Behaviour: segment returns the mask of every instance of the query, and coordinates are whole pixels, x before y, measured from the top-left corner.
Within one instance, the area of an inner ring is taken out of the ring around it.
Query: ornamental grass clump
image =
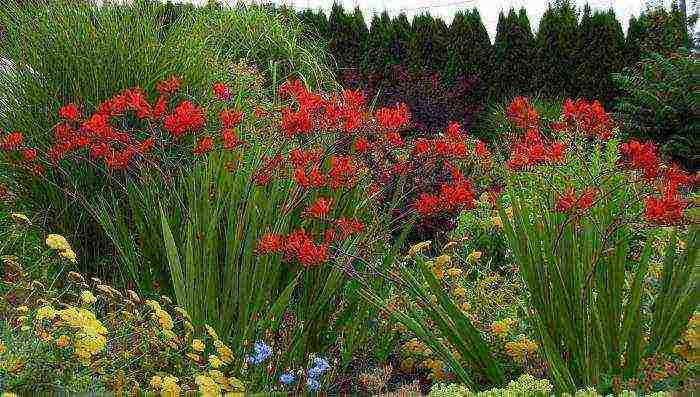
[[[653,143],[620,142],[616,125],[598,102],[565,100],[560,119],[550,124],[541,123],[537,113],[526,98],[516,98],[509,108],[508,119],[514,134],[508,166],[511,171],[506,191],[512,206],[512,215],[501,209],[500,215],[509,243],[529,291],[532,308],[530,315],[553,381],[559,391],[575,392],[577,388],[594,386],[601,392],[620,391],[620,384],[637,379],[641,359],[670,350],[686,326],[698,303],[698,276],[697,272],[698,232],[688,195],[697,180],[676,166],[664,164]],[[661,288],[655,293],[653,307],[640,306],[644,276],[655,261],[662,262]],[[659,226],[676,228],[662,257],[652,256],[652,246]],[[680,239],[685,248],[679,252],[675,247]]]

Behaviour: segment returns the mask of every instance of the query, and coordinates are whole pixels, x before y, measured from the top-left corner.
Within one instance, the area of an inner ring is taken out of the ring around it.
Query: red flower
[[[331,168],[328,173],[329,180],[328,182],[328,186],[333,189],[337,189],[344,186],[344,187],[351,188],[355,185],[357,178],[357,171],[358,169],[351,156],[331,156]]]
[[[387,138],[387,139],[392,146],[396,148],[401,147],[403,147],[405,143],[403,139],[399,133],[397,132],[390,132],[386,134]]]
[[[205,136],[200,138],[195,147],[192,153],[196,156],[200,156],[205,154],[209,152],[213,149],[213,138],[210,136]]]
[[[281,235],[273,233],[265,233],[258,241],[256,251],[259,254],[263,255],[281,252],[283,245],[283,238]]]
[[[167,101],[166,97],[161,95],[157,100],[156,104],[154,107],[152,114],[153,119],[160,120],[165,114],[167,110]]]
[[[483,159],[490,159],[491,155],[491,153],[484,142],[483,142],[479,140],[478,139],[475,145],[475,152],[477,156]]]
[[[23,133],[15,131],[9,134],[5,137],[0,145],[0,148],[7,151],[16,150],[22,144],[23,140]]]
[[[37,154],[38,154],[36,149],[26,149],[22,151],[22,157],[24,161],[28,162],[32,162],[37,158]]]
[[[580,211],[586,210],[591,208],[595,199],[597,195],[597,192],[595,188],[588,188],[582,193],[578,200],[577,205],[577,209]]]
[[[307,216],[320,219],[326,217],[330,211],[332,202],[330,199],[319,197],[312,205],[305,210],[304,214]]]
[[[223,128],[233,128],[242,122],[244,118],[245,114],[240,111],[233,111],[226,109],[219,113],[219,118],[222,124]]]
[[[364,93],[360,90],[355,90],[345,89],[342,94],[343,107],[347,109],[359,110],[364,108],[365,104],[365,98]]]
[[[408,124],[410,120],[410,113],[406,104],[402,103],[403,104],[397,104],[392,108],[381,108],[376,112],[375,116],[380,127],[386,130],[390,130],[395,131],[400,129]]]
[[[474,207],[474,202],[475,196],[470,181],[463,180],[452,184],[445,184],[441,187],[440,198],[441,207],[451,212],[458,211],[465,209],[470,209]]]
[[[54,136],[57,141],[61,141],[68,140],[73,134],[74,133],[71,127],[66,123],[61,123],[63,124],[58,124],[55,128],[54,132]]]
[[[215,98],[220,101],[227,101],[230,99],[231,95],[229,87],[226,84],[222,82],[217,82],[213,84],[212,88],[214,92]]]
[[[164,121],[164,128],[170,133],[173,138],[178,138],[188,132],[196,132],[202,129],[206,121],[204,110],[196,106],[191,101],[183,101],[175,108],[173,113],[167,116]]]
[[[138,88],[129,90],[125,90],[124,94],[126,97],[128,102],[128,106],[134,111],[136,112],[136,116],[141,119],[148,118],[152,116],[152,111],[151,106],[145,98],[142,90]]]
[[[508,118],[515,123],[517,127],[526,131],[535,130],[539,130],[539,114],[530,103],[529,99],[522,97],[516,97],[509,106],[507,113]]]
[[[446,130],[446,136],[452,140],[458,140],[462,138],[463,132],[460,127],[459,123],[452,121],[448,126]]]
[[[149,153],[152,149],[154,147],[155,141],[153,137],[150,137],[146,139],[140,144],[139,151],[140,153],[145,154]]]
[[[667,225],[678,224],[683,218],[683,211],[688,206],[688,202],[679,199],[677,195],[667,195],[659,198],[651,197],[645,198],[645,215],[648,221],[656,224]]]
[[[359,111],[351,110],[346,110],[344,113],[345,122],[344,120],[343,128],[346,133],[351,133],[358,129],[362,124],[362,115]]]
[[[567,187],[563,195],[557,195],[557,201],[555,205],[555,209],[557,212],[568,213],[575,210],[579,211],[583,211],[591,208],[597,195],[596,189],[591,187],[583,191],[581,195],[577,198],[575,190],[573,187]]]
[[[171,76],[171,77],[156,84],[156,88],[161,96],[165,96],[173,94],[179,90],[181,82],[176,76]]]
[[[305,151],[301,149],[292,149],[289,153],[289,161],[294,168],[302,168],[306,167],[309,163],[317,163],[320,159],[320,153],[312,151]]]
[[[422,193],[416,202],[415,207],[418,213],[423,217],[429,217],[438,214],[440,210],[440,202],[438,197],[427,193]]]
[[[285,240],[283,248],[284,255],[283,260],[288,262],[294,259],[298,260],[304,267],[309,267],[322,264],[328,259],[328,248],[326,244],[317,245],[308,237],[304,229],[301,229],[289,234]]]
[[[563,105],[563,114],[566,125],[565,129],[580,134],[605,140],[612,138],[613,124],[612,120],[598,101],[588,102],[584,99],[578,99],[575,101],[567,98]]]
[[[652,179],[659,173],[660,159],[656,151],[656,146],[651,142],[647,142],[643,144],[635,140],[632,140],[628,143],[624,143],[620,145],[620,149],[623,159],[622,161],[635,169],[641,170],[644,174],[645,178]]]
[[[58,113],[60,118],[73,121],[78,121],[80,114],[78,107],[73,103],[69,103],[60,108]]]
[[[233,150],[239,146],[245,145],[247,143],[244,141],[239,139],[235,130],[231,129],[224,129],[222,132],[223,147],[228,150]]]
[[[282,112],[282,123],[281,128],[287,138],[292,138],[298,134],[306,134],[310,133],[312,128],[310,114],[305,109],[301,109],[295,112],[290,109],[284,109]]]
[[[366,227],[363,223],[356,219],[339,218],[336,223],[341,232],[340,240],[343,240],[350,236],[350,235],[362,233]]]
[[[354,147],[357,153],[363,153],[368,150],[370,145],[366,137],[362,136],[362,137],[357,138],[354,144]]]

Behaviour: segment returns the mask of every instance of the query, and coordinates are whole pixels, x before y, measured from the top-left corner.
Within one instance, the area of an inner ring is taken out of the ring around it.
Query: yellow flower
[[[496,321],[492,323],[491,328],[492,332],[497,335],[501,337],[505,337],[508,332],[510,327],[510,325],[508,322],[504,321]]]
[[[69,345],[70,341],[70,338],[66,335],[61,335],[56,341],[57,346],[61,348],[64,348]]]
[[[469,254],[467,258],[468,260],[469,261],[473,263],[474,262],[478,261],[482,256],[482,252],[480,251],[473,251],[473,252]]]
[[[209,355],[208,359],[211,366],[211,367],[216,369],[220,368],[223,363],[219,357],[215,355]]]
[[[447,273],[452,277],[459,277],[462,273],[462,269],[454,267],[449,269],[448,268]]]
[[[192,360],[198,363],[201,361],[201,357],[198,355],[194,353],[188,352],[190,353],[186,353],[186,356]]]
[[[491,223],[495,226],[499,228],[503,228],[503,224],[501,219],[499,216],[495,216],[491,218]]]
[[[214,341],[214,345],[216,348],[218,353],[221,360],[226,363],[231,363],[233,360],[233,353],[231,349],[222,342],[220,340],[216,340]]]
[[[93,305],[96,301],[96,297],[88,290],[83,290],[80,295],[81,300],[84,304],[89,305]]]
[[[157,375],[154,375],[151,379],[149,384],[153,389],[160,390],[161,386],[163,381],[161,377]]]
[[[210,326],[206,324],[205,323],[204,327],[208,335],[212,338],[216,340],[220,339],[214,329]]]
[[[0,354],[1,354],[5,353],[6,349],[6,348],[3,342],[1,340],[0,342]]]
[[[73,263],[77,263],[77,257],[74,251],[70,249],[66,249],[68,250],[61,251],[59,254],[60,256]]]
[[[415,257],[423,251],[429,248],[431,244],[431,241],[424,241],[416,244],[411,247],[410,248],[406,256],[407,259]]]
[[[1,396],[2,397],[18,397],[18,395],[14,393],[10,392],[3,392]]]
[[[401,371],[405,373],[411,373],[414,371],[415,367],[415,359],[410,357],[408,357],[401,361],[400,366]]]
[[[199,339],[193,339],[192,344],[193,351],[194,350],[199,352],[203,352],[204,351],[206,346],[205,346],[204,342]]]
[[[162,396],[171,397],[178,397],[181,393],[181,389],[178,385],[178,378],[171,376],[167,376],[162,379],[162,383],[160,391]]]
[[[49,248],[56,250],[62,251],[71,250],[71,247],[67,241],[63,236],[56,234],[49,234],[46,239],[46,243]]]
[[[31,222],[27,216],[21,213],[13,213],[12,212],[11,217],[15,222],[19,223],[23,223],[31,226]]]
[[[28,306],[24,305],[17,307],[16,310],[17,311],[19,315],[26,315],[29,309]]]
[[[198,389],[202,396],[217,396],[221,394],[221,389],[219,385],[215,381],[209,377],[204,375],[197,375],[195,378],[195,382],[198,386]]]
[[[461,287],[456,287],[453,292],[455,296],[459,297],[463,297],[466,296],[467,291],[465,288]]]
[[[443,252],[447,252],[452,250],[458,246],[458,243],[454,241],[451,241],[449,242],[443,246],[442,251]]]
[[[441,255],[435,259],[435,263],[434,266],[437,267],[441,267],[447,264],[451,263],[451,257],[448,255]]]

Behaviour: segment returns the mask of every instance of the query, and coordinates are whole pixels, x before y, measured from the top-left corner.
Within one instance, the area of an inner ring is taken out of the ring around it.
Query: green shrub
[[[374,15],[371,24],[371,28],[367,43],[366,51],[362,59],[361,71],[367,76],[374,73],[383,74],[387,74],[390,70],[392,66],[398,64],[398,59],[394,58],[391,48],[388,44],[391,42],[393,35],[391,19],[386,11],[379,15]]]
[[[592,14],[589,6],[585,6],[579,26],[579,39],[578,46],[579,50],[576,56],[579,61],[576,73],[578,91],[576,92],[576,96],[591,99],[597,99],[608,105],[617,94],[610,74],[621,71],[624,65],[625,53],[624,49],[625,39],[621,27],[612,10],[605,12],[597,10]]]
[[[546,96],[572,96],[576,95],[577,88],[575,84],[576,78],[576,70],[578,62],[578,22],[576,9],[569,1],[565,0],[553,6],[551,4],[540,21],[536,39],[537,85],[536,90]]]
[[[413,73],[420,72],[426,70],[433,70],[441,73],[445,73],[448,57],[448,29],[445,23],[439,18],[435,18],[429,14],[426,13],[415,16],[412,22],[412,30],[413,34],[409,46],[409,70]]]
[[[455,16],[449,31],[447,77],[453,79],[463,76],[467,77],[476,76],[486,83],[487,88],[493,79],[494,59],[493,47],[477,9],[465,12],[459,11]]]
[[[654,53],[645,56],[643,61],[636,67],[627,68],[621,73],[613,75],[613,79],[621,93],[616,103],[617,108],[630,135],[643,140],[652,140],[660,144],[663,152],[686,167],[695,170],[700,169],[700,113],[698,106],[698,96],[700,92],[696,78],[700,65],[696,56],[686,51],[682,51],[668,56]]]
[[[532,92],[535,73],[533,62],[523,61],[534,58],[535,42],[525,9],[521,9],[519,13],[512,8],[506,17],[500,13],[495,42],[496,76],[494,84],[490,87],[492,95],[496,98],[501,98],[514,95],[522,95]]]

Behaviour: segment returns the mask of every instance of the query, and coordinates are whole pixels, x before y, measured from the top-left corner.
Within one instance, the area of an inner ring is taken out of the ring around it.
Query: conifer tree
[[[625,50],[622,29],[613,11],[596,11],[592,16],[590,8],[586,6],[579,28],[579,62],[577,74],[579,82],[579,96],[591,99],[598,99],[608,104],[615,96],[615,90],[610,74],[620,72],[624,65]]]
[[[409,50],[412,39],[413,33],[411,24],[405,14],[401,13],[392,20],[391,29],[392,39],[390,45],[390,49],[393,59],[395,59],[397,63],[405,68],[408,68],[409,62]]]
[[[458,12],[451,26],[448,47],[449,60],[448,65],[448,76],[453,79],[459,76],[477,76],[488,84],[491,79],[493,72],[494,56],[493,47],[485,27],[477,10]]]
[[[386,11],[379,15],[374,14],[371,24],[370,33],[367,42],[367,46],[363,60],[362,70],[365,75],[374,74],[372,73],[384,74],[388,72],[392,65],[396,64],[397,62],[392,53],[390,45],[393,39],[392,25],[391,20]]]
[[[512,8],[506,18],[500,14],[495,47],[496,68],[497,72],[496,81],[492,86],[495,96],[529,95],[534,87],[533,76],[535,71],[532,60],[534,55],[534,39],[526,13],[523,9],[518,13]]]
[[[563,0],[554,5],[550,5],[540,21],[536,42],[536,56],[537,70],[535,74],[538,88],[545,94],[551,96],[576,96],[575,78],[576,74],[578,49],[578,20],[575,9],[568,0]]]

